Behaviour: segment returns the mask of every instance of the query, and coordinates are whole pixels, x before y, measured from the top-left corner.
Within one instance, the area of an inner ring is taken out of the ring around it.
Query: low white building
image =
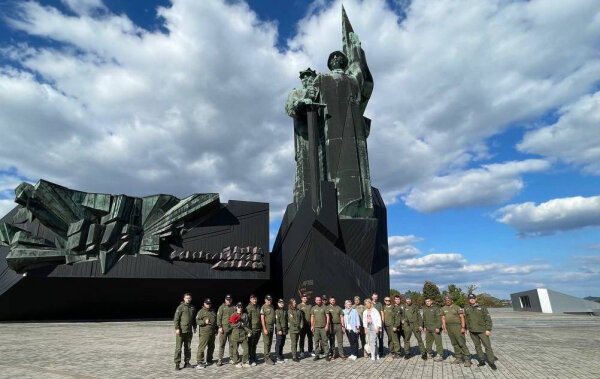
[[[530,290],[511,294],[511,299],[514,311],[525,311],[560,314],[562,313],[575,314],[593,314],[600,315],[600,303],[590,301],[544,288],[538,288]]]

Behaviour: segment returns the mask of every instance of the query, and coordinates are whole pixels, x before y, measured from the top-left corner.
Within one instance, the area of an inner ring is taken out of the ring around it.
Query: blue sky
[[[600,287],[600,91],[600,4],[596,1],[554,1],[350,0],[343,3],[366,51],[376,88],[365,114],[374,121],[368,143],[373,185],[380,188],[388,206],[392,286],[401,290],[420,288],[425,279],[441,284],[478,285],[480,290],[505,298],[511,292],[542,286],[580,296],[595,295]],[[20,181],[46,179],[81,190],[142,195],[162,192],[183,196],[196,192],[219,192],[223,199],[266,201],[271,205],[271,233],[275,235],[284,207],[292,199],[293,163],[292,123],[282,108],[288,92],[299,83],[297,73],[308,66],[324,72],[327,53],[341,48],[340,1],[139,1],[65,0],[24,2],[1,0],[0,7],[0,214],[12,208],[12,190]]]

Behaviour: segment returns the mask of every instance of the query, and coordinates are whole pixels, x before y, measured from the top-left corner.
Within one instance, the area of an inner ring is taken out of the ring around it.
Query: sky
[[[497,0],[346,0],[344,6],[365,51],[376,86],[364,116],[373,119],[368,145],[373,185],[380,189],[388,208],[391,286],[401,291],[421,289],[425,280],[432,280],[443,288],[452,283],[504,298],[517,291],[545,287],[577,296],[600,296],[600,3],[596,0],[541,0],[521,1]],[[341,48],[341,1],[202,1],[190,0],[156,1],[76,0],[32,1],[0,0],[0,215],[14,208],[14,189],[22,180],[34,183],[41,178],[79,190],[142,196],[164,192],[182,197],[194,193],[218,192],[223,199],[270,202],[271,240],[276,233],[286,204],[292,201],[294,162],[292,121],[283,111],[288,92],[300,85],[297,72],[309,66],[324,73],[328,54]]]

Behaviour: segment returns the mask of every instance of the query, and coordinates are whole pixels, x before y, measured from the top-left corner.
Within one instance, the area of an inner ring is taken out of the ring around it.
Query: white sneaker
[[[241,365],[243,366],[241,367],[247,368],[251,367],[251,365],[247,363],[245,363]]]
[[[252,367],[256,366],[256,362],[253,362],[249,365]]]
[[[312,357],[315,357],[316,355],[313,351],[311,354]]]
[[[358,359],[357,358],[355,355],[351,355],[350,354],[349,359],[354,360]]]
[[[371,356],[371,360],[374,361],[376,360],[375,356],[373,356],[375,355]]]
[[[235,366],[235,367],[240,368],[242,368],[242,366],[243,368],[242,363],[237,363]]]

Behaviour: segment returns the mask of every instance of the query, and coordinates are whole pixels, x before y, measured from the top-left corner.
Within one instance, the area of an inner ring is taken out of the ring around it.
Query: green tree
[[[454,303],[461,307],[465,307],[468,303],[466,295],[461,288],[457,286],[454,284],[449,284],[447,290],[443,292],[445,295],[449,295],[452,299]]]
[[[434,302],[435,303],[439,305],[442,303],[442,297],[438,286],[434,283],[430,281],[425,281],[423,288],[423,297],[424,299],[431,298]]]
[[[390,297],[392,298],[396,295],[401,295],[399,291],[393,288],[391,288],[390,291]]]

